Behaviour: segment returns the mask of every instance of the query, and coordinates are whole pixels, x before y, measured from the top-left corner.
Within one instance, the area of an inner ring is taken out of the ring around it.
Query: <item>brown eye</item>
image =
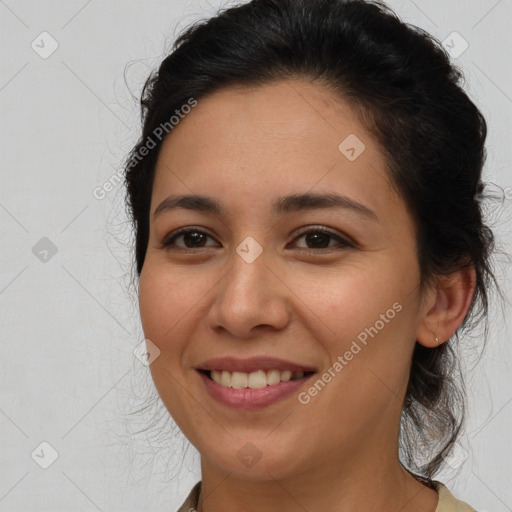
[[[314,248],[324,248],[328,246],[332,236],[328,234],[321,232],[310,232],[306,234],[305,239],[307,244],[312,244]]]
[[[206,236],[202,233],[198,231],[191,231],[181,235],[186,246],[189,247],[202,247],[206,241]]]
[[[343,238],[341,236],[322,227],[318,227],[304,232],[298,236],[295,240],[304,239],[305,245],[295,245],[302,252],[307,253],[311,253],[332,252],[330,251],[321,251],[324,249],[330,249],[334,250],[346,248],[355,248],[354,244]]]
[[[178,250],[182,249],[185,250],[189,249],[193,250],[198,248],[211,247],[211,245],[206,245],[208,238],[212,239],[212,237],[206,233],[198,229],[190,228],[183,228],[172,234],[165,239],[162,244],[162,248],[176,249]],[[177,243],[181,239],[183,243]]]

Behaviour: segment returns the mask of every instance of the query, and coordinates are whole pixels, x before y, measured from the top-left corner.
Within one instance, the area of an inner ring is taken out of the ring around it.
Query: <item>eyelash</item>
[[[355,244],[345,239],[333,232],[321,226],[316,227],[311,227],[307,230],[303,231],[296,236],[295,240],[311,233],[320,233],[328,235],[338,241],[338,248],[336,249],[336,246],[331,247],[310,249],[311,248],[299,248],[298,250],[303,254],[316,254],[332,252],[333,248],[335,250],[339,250],[347,248],[355,248]],[[181,228],[165,238],[161,245],[161,249],[184,252],[191,253],[197,253],[199,249],[209,248],[205,247],[191,248],[175,246],[173,242],[180,236],[192,233],[200,233],[212,238],[209,234],[198,228],[190,227]]]

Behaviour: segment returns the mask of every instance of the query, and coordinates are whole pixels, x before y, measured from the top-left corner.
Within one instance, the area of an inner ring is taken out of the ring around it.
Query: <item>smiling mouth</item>
[[[281,382],[285,382],[302,379],[314,373],[313,371],[296,371],[271,369],[269,370],[260,370],[249,373],[241,372],[234,372],[223,370],[201,370],[199,371],[222,387],[237,389],[242,389],[246,388],[255,389],[261,389],[270,386],[278,385]]]

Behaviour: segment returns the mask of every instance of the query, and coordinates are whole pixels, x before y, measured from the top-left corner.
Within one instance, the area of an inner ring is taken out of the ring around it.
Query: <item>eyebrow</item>
[[[303,210],[334,208],[340,208],[353,211],[371,220],[375,221],[379,220],[375,212],[365,205],[347,196],[331,193],[320,194],[316,193],[303,193],[279,197],[272,202],[272,212],[275,214],[282,214],[295,212]],[[155,209],[153,215],[153,219],[164,212],[179,208],[215,214],[220,216],[224,214],[224,210],[221,204],[216,200],[208,196],[192,194],[185,195],[170,196],[163,200]]]

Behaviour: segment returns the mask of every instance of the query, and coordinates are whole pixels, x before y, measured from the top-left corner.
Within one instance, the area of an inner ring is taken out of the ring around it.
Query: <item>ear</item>
[[[438,344],[436,336],[439,340],[439,344],[443,343],[453,336],[463,321],[471,304],[476,284],[476,273],[472,265],[459,270],[447,276],[438,276],[435,287],[431,288],[426,294],[421,313],[420,323],[418,327],[416,338],[417,342],[426,347],[435,348]]]

